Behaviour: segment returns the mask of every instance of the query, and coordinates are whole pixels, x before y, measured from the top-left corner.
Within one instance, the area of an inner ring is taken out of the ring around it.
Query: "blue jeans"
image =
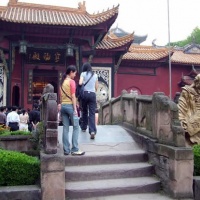
[[[78,116],[75,116],[74,113],[73,105],[71,104],[62,104],[61,107],[61,113],[63,125],[63,148],[65,153],[69,154],[71,150],[71,152],[76,152],[80,149],[78,149],[78,144],[79,126],[79,120]],[[70,119],[71,121],[73,126],[72,139],[72,147],[70,151],[70,147],[69,136],[69,131]]]
[[[97,130],[96,129],[95,118],[96,102],[96,94],[93,92],[86,92],[85,90],[84,95],[84,100],[82,100],[82,119],[81,128],[82,130],[86,130],[87,129],[87,125],[89,125],[89,133],[91,134],[92,132],[96,134]],[[88,113],[88,109],[89,111],[89,116]]]

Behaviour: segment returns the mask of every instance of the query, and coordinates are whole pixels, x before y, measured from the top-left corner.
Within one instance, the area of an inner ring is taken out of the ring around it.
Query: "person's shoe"
[[[91,132],[90,137],[90,139],[95,139],[95,133],[93,132]]]
[[[75,152],[71,152],[72,155],[77,156],[84,155],[86,153],[82,151],[77,151]]]
[[[69,153],[65,152],[64,151],[64,155],[69,155]]]

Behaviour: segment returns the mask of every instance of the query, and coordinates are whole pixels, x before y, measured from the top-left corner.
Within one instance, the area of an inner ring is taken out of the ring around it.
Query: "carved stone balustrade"
[[[114,98],[102,105],[100,109],[99,116],[100,124],[122,124],[126,130],[129,131],[132,136],[135,140],[148,154],[149,158],[149,162],[153,164],[155,168],[155,172],[158,177],[160,177],[161,183],[164,191],[172,197],[184,199],[193,197],[193,155],[192,148],[187,146],[185,136],[185,132],[181,126],[178,116],[178,109],[177,104],[172,101],[163,93],[154,93],[152,96],[148,95],[141,95],[129,94],[125,91],[123,91],[122,95],[114,99]]]

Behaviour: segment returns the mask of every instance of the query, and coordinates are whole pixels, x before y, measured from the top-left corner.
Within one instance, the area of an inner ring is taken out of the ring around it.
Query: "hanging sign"
[[[27,51],[26,59],[27,63],[34,64],[65,64],[65,50],[63,49],[42,49],[28,48],[28,53]]]

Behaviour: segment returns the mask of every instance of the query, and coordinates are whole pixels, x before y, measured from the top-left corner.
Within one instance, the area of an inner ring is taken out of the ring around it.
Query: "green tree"
[[[171,46],[177,46],[182,47],[188,44],[194,43],[199,44],[200,44],[200,30],[197,26],[196,28],[194,28],[191,34],[189,34],[191,35],[187,37],[187,39],[180,41],[170,43]]]

